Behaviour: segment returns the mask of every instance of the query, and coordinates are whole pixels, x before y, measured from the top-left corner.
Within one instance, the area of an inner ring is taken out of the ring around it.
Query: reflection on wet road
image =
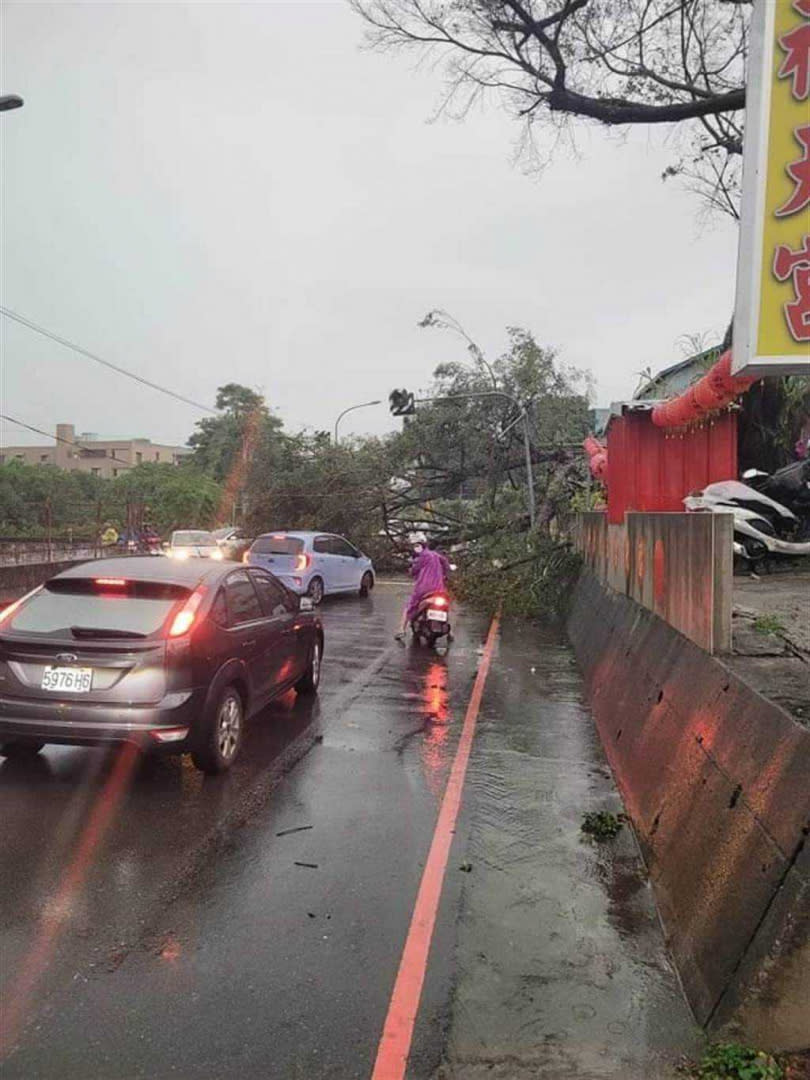
[[[238,1062],[243,1075],[266,1075],[268,1024],[263,1019],[264,1038],[256,1042],[257,1001],[277,1000],[288,1020],[272,1033],[273,1057],[296,1069],[322,1043],[306,1033],[330,1028],[346,1076],[362,1075],[363,1060],[370,1060],[452,751],[475,667],[480,621],[467,619],[448,658],[391,642],[402,599],[396,589],[378,589],[371,598],[324,605],[326,648],[321,694],[315,703],[289,695],[252,722],[240,761],[226,777],[204,778],[186,759],[164,758],[133,762],[125,781],[112,788],[110,780],[121,770],[121,753],[50,747],[35,763],[6,763],[0,768],[1,862],[4,887],[0,909],[0,953],[6,1027],[30,1025],[5,1066],[6,1075],[99,1077],[180,1075],[211,1076],[211,1058]],[[162,1008],[174,1015],[169,1029],[154,1023]],[[318,984],[326,997],[322,1008],[313,1009]],[[229,1015],[230,1033],[223,1034],[218,1017]],[[187,992],[176,999],[175,977]]]

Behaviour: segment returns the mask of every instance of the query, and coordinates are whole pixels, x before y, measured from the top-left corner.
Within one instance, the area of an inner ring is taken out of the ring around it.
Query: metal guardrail
[[[105,550],[90,542],[76,543],[56,541],[12,541],[0,540],[0,566],[11,566],[41,564],[73,560],[94,559],[105,553]]]

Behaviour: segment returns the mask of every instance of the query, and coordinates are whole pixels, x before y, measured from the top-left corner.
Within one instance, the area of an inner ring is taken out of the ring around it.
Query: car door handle
[[[255,638],[247,641],[243,641],[241,645],[242,648],[248,648],[254,646],[256,642]]]

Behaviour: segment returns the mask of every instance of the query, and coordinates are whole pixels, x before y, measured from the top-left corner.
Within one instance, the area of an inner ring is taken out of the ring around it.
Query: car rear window
[[[162,583],[128,582],[125,587],[101,588],[93,580],[67,579],[50,582],[17,610],[7,625],[8,629],[21,633],[49,635],[67,635],[77,638],[99,636],[122,636],[145,637],[158,632],[180,600],[189,595],[189,590],[178,586]]]
[[[259,554],[280,554],[297,555],[304,551],[304,541],[298,538],[285,536],[265,536],[257,539],[252,546],[252,552]]]
[[[203,531],[177,531],[172,534],[172,545],[177,546],[187,545],[210,546],[216,546],[216,541],[214,537],[211,533]]]

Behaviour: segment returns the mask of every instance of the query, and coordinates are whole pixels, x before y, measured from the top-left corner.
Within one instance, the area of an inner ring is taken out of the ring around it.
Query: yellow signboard
[[[733,367],[734,373],[755,374],[810,373],[810,0],[756,0],[752,23],[744,153],[743,201],[734,326]]]

